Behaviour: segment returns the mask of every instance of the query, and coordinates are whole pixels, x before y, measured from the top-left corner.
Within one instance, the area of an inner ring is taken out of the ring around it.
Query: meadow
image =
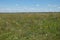
[[[40,12],[42,13],[36,12],[38,13],[0,13],[0,40],[60,40],[60,12],[42,12],[44,13]]]

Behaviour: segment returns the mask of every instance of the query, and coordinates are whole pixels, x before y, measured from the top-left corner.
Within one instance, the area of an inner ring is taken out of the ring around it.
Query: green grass
[[[0,40],[60,40],[60,14],[58,13],[39,13],[41,14],[38,13],[34,13],[36,14],[30,13],[31,14],[27,13],[24,13],[26,14],[22,13],[20,14],[0,14]]]

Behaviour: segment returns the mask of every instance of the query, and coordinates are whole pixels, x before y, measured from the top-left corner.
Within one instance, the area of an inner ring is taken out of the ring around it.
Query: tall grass
[[[60,40],[60,14],[58,13],[48,13],[46,14],[42,13],[38,14],[40,13],[31,14],[33,13],[29,14],[28,13],[26,14],[22,14],[24,13],[20,14],[0,14],[0,40]]]

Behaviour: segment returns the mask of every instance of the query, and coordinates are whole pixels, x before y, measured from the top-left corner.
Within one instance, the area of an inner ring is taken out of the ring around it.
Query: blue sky
[[[60,0],[0,0],[0,12],[60,12]]]

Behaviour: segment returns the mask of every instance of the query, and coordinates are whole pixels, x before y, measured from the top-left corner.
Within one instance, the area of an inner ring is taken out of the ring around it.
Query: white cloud
[[[41,5],[37,4],[35,5],[38,7]]]
[[[24,7],[17,6],[19,7],[13,8],[0,8],[0,12],[54,12],[55,10],[55,12],[60,10],[59,8],[60,8],[60,7],[53,7],[46,8],[34,7],[22,6]],[[36,4],[39,6],[41,5]]]
[[[57,7],[59,5],[48,4],[48,7]]]
[[[19,6],[19,4],[16,4],[16,6]]]
[[[58,7],[59,8],[60,10],[60,7]]]
[[[60,8],[59,5],[48,4],[48,10],[46,11],[55,12],[60,12]]]

